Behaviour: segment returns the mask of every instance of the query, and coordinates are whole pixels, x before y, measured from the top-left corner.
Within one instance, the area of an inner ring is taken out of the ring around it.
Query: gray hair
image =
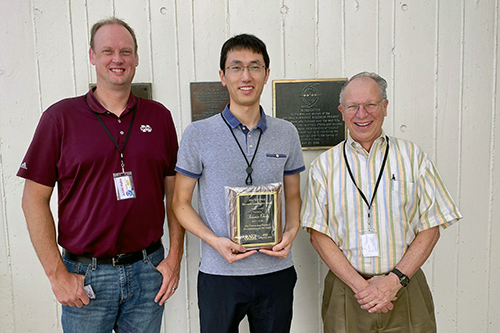
[[[348,85],[350,83],[356,79],[363,78],[370,78],[374,80],[377,84],[379,88],[381,97],[384,99],[387,99],[387,81],[379,75],[375,73],[371,72],[367,72],[365,71],[357,74],[353,76],[342,86],[339,97],[339,102],[341,106],[343,102],[344,91],[345,89]]]
[[[137,50],[138,48],[136,36],[134,30],[124,21],[118,18],[114,17],[110,17],[99,21],[94,24],[91,29],[90,47],[95,53],[94,45],[94,41],[96,32],[102,27],[106,25],[120,25],[127,29],[131,35],[133,39],[134,45],[134,50],[135,54],[137,54]]]

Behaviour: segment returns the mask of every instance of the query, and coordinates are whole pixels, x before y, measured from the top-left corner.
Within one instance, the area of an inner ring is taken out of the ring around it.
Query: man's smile
[[[368,121],[370,122],[365,122],[363,123],[359,122],[355,122],[356,125],[360,127],[366,127],[372,123],[372,121]]]

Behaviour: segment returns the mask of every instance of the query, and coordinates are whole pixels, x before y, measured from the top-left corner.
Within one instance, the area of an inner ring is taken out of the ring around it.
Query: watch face
[[[409,278],[405,275],[403,275],[400,279],[400,281],[403,287],[406,287],[407,286],[409,282]]]

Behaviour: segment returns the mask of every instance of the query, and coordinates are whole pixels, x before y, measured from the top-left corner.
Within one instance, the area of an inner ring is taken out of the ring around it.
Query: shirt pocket
[[[392,204],[392,213],[395,221],[399,221],[405,225],[412,222],[418,210],[418,200],[416,200],[416,184],[412,182],[391,180]]]
[[[268,158],[285,159],[286,159],[287,155],[286,154],[272,153],[266,153],[266,157]]]
[[[274,182],[278,179],[282,179],[284,172],[285,165],[287,161],[287,154],[279,153],[266,153],[266,163],[265,163],[267,170],[267,176],[269,177],[266,181],[270,182]]]

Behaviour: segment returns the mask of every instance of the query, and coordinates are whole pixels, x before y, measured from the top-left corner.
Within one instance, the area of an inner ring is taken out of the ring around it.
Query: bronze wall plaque
[[[194,121],[208,118],[223,111],[225,107],[229,102],[229,94],[227,88],[219,81],[214,82],[190,82],[191,99],[192,119],[193,123]]]
[[[310,80],[273,80],[273,116],[287,120],[294,124],[298,131],[303,149],[328,149],[343,141],[346,137],[346,132],[345,125],[340,112],[338,109],[339,103],[339,96],[341,88],[347,79],[314,79]]]
[[[132,87],[131,88],[132,92],[136,97],[140,97],[142,98],[151,100],[152,98],[152,87],[151,83],[132,83]],[[96,83],[89,84],[89,89],[90,89],[96,86],[96,85]]]

